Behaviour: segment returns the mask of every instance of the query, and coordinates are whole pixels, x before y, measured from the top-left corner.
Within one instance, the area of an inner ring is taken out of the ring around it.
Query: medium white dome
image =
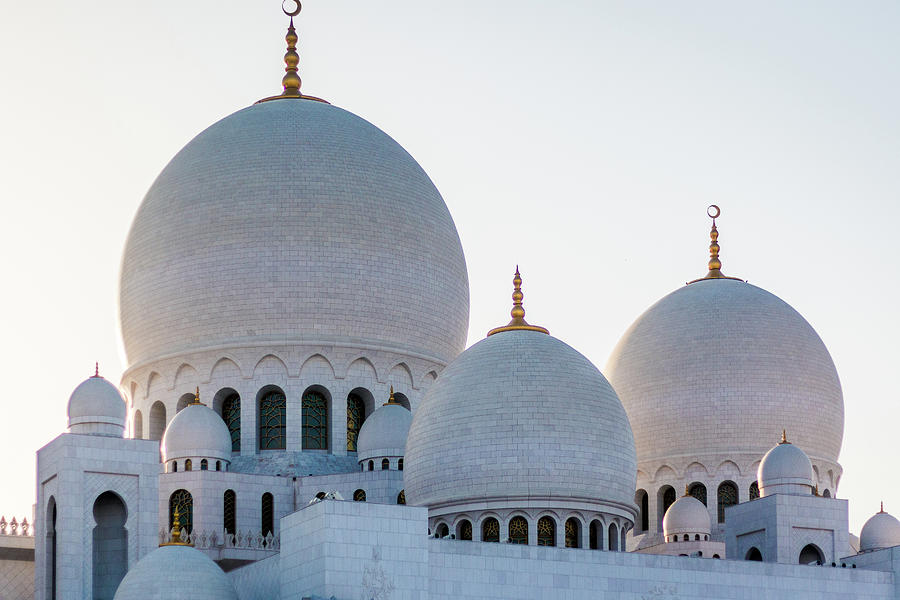
[[[385,404],[373,412],[364,422],[359,434],[357,445],[358,461],[384,457],[400,457],[404,456],[406,442],[412,420],[412,413],[400,404]]]
[[[758,468],[757,475],[761,496],[767,496],[776,493],[811,494],[813,487],[813,471],[811,461],[803,450],[794,444],[783,441],[766,452]]]
[[[159,547],[140,559],[126,574],[115,593],[114,600],[179,600],[188,597],[192,600],[238,600],[238,596],[232,584],[221,568],[202,552],[189,546],[171,545]]]
[[[161,449],[164,462],[184,458],[205,458],[231,460],[232,440],[227,427],[221,417],[207,406],[198,403],[188,405],[176,414],[168,425],[162,438]]]
[[[663,521],[663,530],[666,537],[674,534],[707,535],[711,532],[710,515],[707,507],[699,500],[689,495],[685,495],[674,502],[665,513]]]
[[[89,378],[78,385],[69,398],[67,409],[68,419],[68,427],[72,433],[82,433],[100,435],[123,436],[126,419],[126,405],[124,400],[116,387],[102,377],[96,375]]]
[[[479,503],[482,508],[489,502],[517,502],[529,507],[548,506],[568,501],[615,507],[633,516],[636,469],[634,442],[628,420],[615,392],[597,368],[574,349],[550,335],[534,331],[514,330],[491,335],[465,351],[441,373],[414,415],[406,447],[404,482],[407,503],[432,507]]]
[[[131,226],[123,257],[120,286],[120,317],[125,349],[130,367],[170,355],[205,349],[224,349],[250,344],[338,344],[376,348],[417,355],[446,365],[464,348],[468,326],[469,301],[467,271],[459,237],[446,205],[426,173],[400,145],[372,124],[340,108],[312,100],[282,99],[250,106],[214,124],[191,141],[168,164],[150,188]]]
[[[860,535],[860,551],[863,552],[896,546],[900,545],[900,520],[882,510],[867,520],[862,529]]]
[[[815,331],[797,311],[771,293],[742,281],[712,278],[687,285],[666,296],[643,313],[624,334],[611,355],[605,371],[624,404],[634,431],[639,461],[670,461],[674,463],[717,457],[712,466],[733,455],[760,456],[768,450],[772,433],[787,428],[794,442],[806,450],[812,458],[836,463],[842,443],[844,415],[842,391],[837,373],[827,349]]]

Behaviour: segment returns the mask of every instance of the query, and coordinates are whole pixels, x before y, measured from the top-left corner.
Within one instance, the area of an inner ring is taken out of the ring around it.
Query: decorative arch
[[[412,372],[406,362],[399,362],[390,369],[388,375],[388,380],[395,388],[410,389],[416,389]]]
[[[539,518],[537,524],[537,544],[540,546],[556,546],[556,521],[548,515],[546,515]]]
[[[508,538],[510,543],[528,545],[528,531],[529,527],[527,519],[521,515],[517,515],[510,519],[508,526]]]
[[[358,502],[366,502],[367,497],[365,490],[361,489],[356,489],[353,495],[353,501]]]
[[[661,465],[656,471],[654,475],[653,481],[668,480],[675,480],[680,479],[680,477],[674,468],[669,465]]]
[[[589,548],[593,550],[599,550],[603,549],[603,542],[605,531],[605,525],[600,519],[593,519],[589,525]]]
[[[738,478],[742,476],[743,472],[739,465],[735,462],[731,460],[723,460],[717,467],[715,473],[718,478]]]
[[[395,402],[401,405],[406,409],[411,411],[411,404],[408,398],[405,394],[398,392],[394,393]]]
[[[663,517],[668,509],[677,499],[677,495],[674,488],[670,485],[663,485],[658,489],[657,496],[658,517],[657,521],[658,529],[660,533],[662,530]]]
[[[127,505],[120,496],[111,491],[105,491],[96,498],[93,505],[93,513],[95,524],[92,533],[92,576],[93,598],[112,598],[128,568],[128,537],[125,525],[127,518]]]
[[[569,517],[565,523],[565,547],[570,548],[581,548],[581,524],[580,520],[574,517]]]
[[[750,485],[748,490],[749,500],[755,500],[760,498],[760,492],[759,488],[758,481],[753,481]]]
[[[156,401],[151,405],[149,416],[149,429],[148,434],[150,440],[161,440],[167,424],[166,407],[161,401]]]
[[[708,506],[707,487],[701,482],[696,481],[688,485],[687,491],[688,495],[692,496],[703,503],[705,507]]]
[[[215,395],[213,401],[213,408],[222,418],[228,428],[232,444],[232,452],[240,452],[241,446],[241,399],[239,393],[232,388],[227,387],[219,390]]]
[[[801,551],[799,555],[798,561],[800,565],[824,564],[825,560],[824,554],[818,546],[814,544],[807,544]]]
[[[176,406],[176,414],[182,410],[189,405],[192,404],[195,398],[195,392],[189,392],[183,394],[180,396]]]
[[[189,533],[192,531],[193,517],[193,499],[191,493],[184,489],[178,489],[171,494],[169,500],[169,530],[173,528],[175,523],[174,516],[176,509],[179,514],[179,519],[178,521],[182,531]]]
[[[706,466],[699,462],[695,461],[688,465],[684,471],[684,478],[689,479],[706,479],[710,477],[710,473]]]
[[[358,437],[365,419],[370,412],[366,407],[374,405],[374,397],[367,389],[359,387],[354,389],[348,394],[347,401],[346,415],[347,421],[347,451],[353,452],[357,451],[357,445]]]
[[[331,393],[321,385],[314,385],[307,388],[302,395],[302,450],[329,450],[329,417],[331,402]]]
[[[460,519],[456,526],[456,539],[464,541],[472,541],[473,537],[473,529],[471,520],[467,519]]]
[[[610,523],[608,531],[608,543],[607,548],[611,551],[619,551],[619,539],[617,523],[613,522],[614,523]]]
[[[335,379],[335,371],[331,362],[323,354],[317,353],[308,357],[302,364],[300,370],[300,377],[308,379]]]
[[[286,395],[280,387],[274,386],[266,386],[257,393],[258,425],[259,429],[258,446],[260,450],[267,450],[271,449],[282,450],[286,448]]]
[[[649,495],[645,489],[638,489],[635,494],[635,502],[639,508],[639,515],[638,524],[640,528],[640,533],[649,530]]]
[[[147,375],[146,392],[146,398],[152,397],[160,388],[164,387],[164,383],[162,375],[156,371],[152,371]]]
[[[449,526],[444,522],[438,524],[435,530],[437,538],[447,538],[450,534]]]
[[[380,380],[376,366],[368,358],[363,355],[356,355],[349,363],[345,371],[345,378],[353,382],[367,382],[373,385]]]
[[[383,458],[381,462],[381,470],[389,470],[390,466],[390,462],[388,458]]]
[[[192,365],[188,363],[182,363],[176,370],[174,378],[174,387],[178,388],[179,387],[195,385],[199,382],[199,375],[196,368]]]
[[[132,439],[143,439],[143,417],[141,411],[137,408],[134,412],[132,422]]]
[[[481,523],[481,538],[483,542],[500,542],[500,527],[498,517],[490,516],[483,519]]]
[[[243,379],[243,371],[237,359],[230,356],[223,356],[216,361],[209,372],[208,381],[230,381]]]
[[[259,377],[267,375],[274,378],[279,377],[288,377],[288,370],[286,362],[278,355],[274,353],[268,353],[257,361],[253,368],[251,375],[253,377]]]
[[[763,557],[761,552],[758,548],[754,546],[749,549],[746,553],[744,559],[748,561],[763,561]]]
[[[718,523],[725,523],[725,512],[727,507],[738,504],[738,486],[732,481],[724,481],[718,486],[717,493],[717,503]]]

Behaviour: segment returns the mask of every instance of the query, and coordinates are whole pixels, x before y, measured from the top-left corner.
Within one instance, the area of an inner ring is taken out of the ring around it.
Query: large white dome
[[[882,506],[882,510],[871,517],[867,520],[862,529],[860,535],[860,551],[864,552],[896,546],[900,545],[900,521],[888,513],[884,512]]]
[[[126,419],[126,403],[115,386],[99,375],[95,375],[80,383],[70,396],[67,407],[68,427],[72,433],[83,433],[101,435],[109,435],[119,437],[123,436]]]
[[[793,441],[813,458],[836,463],[841,448],[844,420],[842,391],[836,369],[823,342],[803,317],[786,303],[765,290],[735,279],[708,279],[682,287],[654,304],[631,325],[614,350],[605,371],[628,413],[635,437],[638,461],[667,461],[682,463],[711,456],[724,457],[741,454],[760,457],[770,449],[769,439],[786,428]]]
[[[633,514],[636,467],[634,444],[629,421],[615,392],[597,368],[578,352],[550,335],[534,331],[514,330],[491,335],[468,349],[442,372],[414,416],[406,447],[405,492],[408,503],[432,508],[475,503],[485,509],[492,502],[520,503],[522,508],[574,501],[613,506]]]
[[[238,596],[231,582],[221,568],[202,552],[189,546],[167,545],[152,551],[137,562],[126,574],[115,593],[114,600],[178,600],[186,598],[193,600],[238,600]]]
[[[131,367],[168,355],[197,350],[265,343],[319,343],[382,348],[447,363],[465,347],[469,302],[466,266],[456,229],[444,201],[424,171],[398,143],[370,123],[342,109],[314,100],[283,99],[250,106],[216,123],[198,135],[174,157],[151,186],[132,224],[123,256],[120,291],[120,319],[127,359]]]

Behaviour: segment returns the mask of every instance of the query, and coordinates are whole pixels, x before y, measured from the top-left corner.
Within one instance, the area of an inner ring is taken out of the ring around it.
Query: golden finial
[[[781,440],[778,444],[790,444],[786,437],[786,430],[784,429],[783,428]]]
[[[885,512],[883,506],[883,501],[880,502],[880,507],[879,514],[881,514]]]
[[[513,307],[510,314],[512,319],[507,325],[495,328],[489,331],[487,335],[490,336],[501,332],[515,330],[522,330],[535,331],[549,334],[548,330],[542,327],[529,325],[524,319],[525,312],[522,302],[524,296],[521,289],[522,279],[517,265],[513,281],[514,289],[512,296],[513,302]]]
[[[300,0],[283,0],[282,9],[285,15],[289,16],[290,20],[285,40],[288,45],[284,56],[285,68],[285,74],[282,79],[283,92],[279,95],[262,99],[256,103],[260,103],[272,100],[285,98],[308,99],[328,103],[323,99],[301,94],[300,89],[302,81],[299,75],[298,67],[300,58],[297,49],[298,36],[294,25],[293,18],[300,14],[302,6]]]
[[[95,378],[99,378],[99,362],[95,362],[95,372],[93,376]]]
[[[684,497],[690,496],[690,488],[689,484],[686,484],[685,486]]]
[[[817,482],[814,486],[814,496],[818,497],[820,496],[818,487]]]
[[[192,402],[193,406],[194,405],[204,404],[200,401],[200,393],[199,386],[197,386],[195,392],[194,398]]]
[[[390,389],[390,393],[388,401],[383,405],[385,406],[389,405],[398,404],[398,403],[395,398],[393,386],[391,384]]]
[[[159,545],[162,546],[179,545],[186,546],[191,544],[181,541],[181,533],[180,514],[176,506],[173,513],[173,523],[171,540]]]
[[[712,220],[712,225],[710,233],[710,243],[709,250],[710,258],[708,264],[708,271],[707,275],[701,278],[688,282],[689,284],[708,279],[729,279],[742,281],[740,278],[730,277],[724,275],[721,271],[722,264],[719,256],[718,231],[716,225],[716,218],[720,217],[721,211],[717,205],[710,205],[707,210],[707,214]]]

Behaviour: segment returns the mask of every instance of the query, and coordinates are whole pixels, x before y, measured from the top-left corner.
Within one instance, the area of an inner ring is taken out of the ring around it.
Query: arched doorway
[[[128,551],[127,534],[125,527],[127,512],[125,504],[120,497],[111,491],[106,491],[94,501],[93,512],[95,523],[92,536],[92,583],[94,600],[112,600],[119,585],[127,570],[127,555]]]
[[[49,600],[56,600],[57,547],[56,532],[57,509],[55,499],[52,495],[48,500],[45,523],[47,524],[46,529],[45,574],[45,597]]]
[[[759,549],[755,547],[751,547],[747,552],[745,556],[745,560],[752,561],[762,561],[763,559],[762,555]]]
[[[799,564],[805,565],[824,564],[824,556],[820,549],[815,544],[807,544],[801,551],[799,557]]]

